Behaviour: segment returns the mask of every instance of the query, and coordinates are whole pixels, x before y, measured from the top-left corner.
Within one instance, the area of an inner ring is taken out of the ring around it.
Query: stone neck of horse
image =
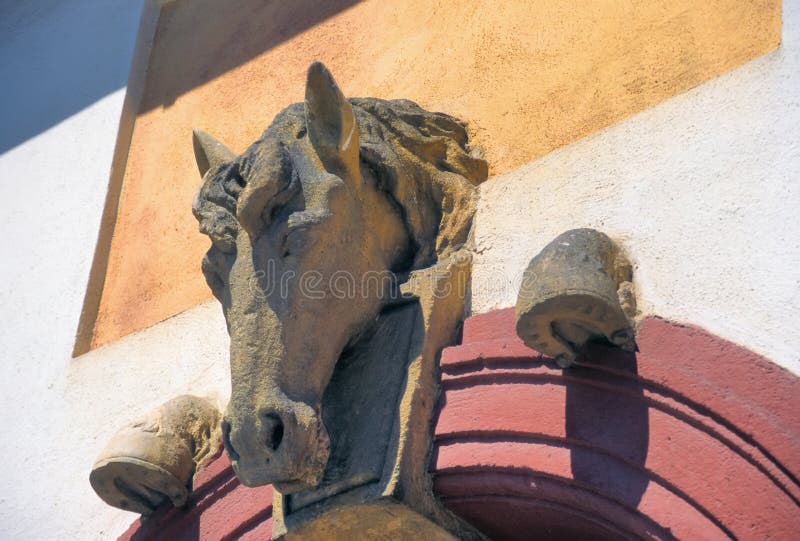
[[[402,411],[421,408],[415,415],[424,427],[428,427],[433,410],[436,382],[436,362],[440,349],[454,340],[462,317],[471,264],[468,254],[462,253],[424,269],[411,272],[406,281],[398,285],[399,294],[385,305],[377,319],[340,356],[323,398],[323,418],[331,436],[331,453],[322,481],[318,487],[282,498],[280,505],[285,520],[296,514],[298,518],[333,503],[391,494],[410,481],[425,475],[427,464],[427,428],[401,438],[404,427],[385,422],[391,418],[396,423],[404,419]],[[407,479],[393,476],[398,464],[412,457],[418,469],[406,470]],[[424,388],[424,399],[416,395]]]

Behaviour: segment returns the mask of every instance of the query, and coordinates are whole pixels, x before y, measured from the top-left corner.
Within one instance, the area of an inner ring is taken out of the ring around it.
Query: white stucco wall
[[[115,539],[137,516],[106,506],[92,491],[87,479],[94,458],[117,427],[183,391],[219,397],[229,391],[225,327],[218,306],[205,305],[147,332],[74,360],[71,354],[98,231],[125,90],[123,86],[130,63],[142,0],[36,1],[0,5],[0,111],[2,142],[14,145],[0,156],[0,420],[4,431],[0,441],[0,540]]]
[[[643,312],[697,325],[767,356],[800,375],[800,147],[800,2],[784,2],[783,43],[776,51],[635,116],[482,185],[475,231],[478,251],[473,279],[473,310],[478,313],[515,304],[517,289],[504,284],[518,279],[530,259],[559,233],[578,227],[592,227],[605,232],[623,244],[634,262],[639,304]]]
[[[530,258],[554,236],[572,227],[598,227],[622,241],[635,262],[640,303],[646,312],[696,324],[759,351],[800,374],[800,335],[798,331],[800,228],[794,214],[799,207],[800,127],[800,10],[796,2],[786,2],[782,49],[602,132],[483,185],[476,230],[478,246],[472,308],[479,312],[515,303],[516,289],[489,290],[486,277],[490,273],[511,277],[521,273]],[[0,471],[0,539],[115,539],[137,516],[105,506],[91,491],[87,477],[93,460],[117,427],[177,394],[189,392],[225,401],[229,388],[226,329],[218,306],[211,302],[74,360],[70,356],[98,230],[124,91],[119,87],[0,155],[0,315],[0,414],[5,431],[0,443],[4,466]],[[44,37],[78,21],[87,2],[61,3],[45,0],[45,9],[28,15],[0,44],[0,67],[0,79],[25,73],[25,59],[48,58]],[[132,52],[140,1],[114,2],[119,21],[132,20],[115,31],[129,35],[122,56]],[[5,129],[14,128],[13,114],[38,114],[39,107],[3,109]],[[59,99],[59,80],[41,80],[51,90],[34,96],[41,103]],[[100,47],[86,30],[87,47]]]

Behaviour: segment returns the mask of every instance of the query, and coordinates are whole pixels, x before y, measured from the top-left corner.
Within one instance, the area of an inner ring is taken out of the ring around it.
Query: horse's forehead
[[[335,175],[328,172],[323,166],[307,137],[300,137],[282,132],[277,134],[268,132],[264,137],[255,143],[238,158],[240,165],[239,171],[245,184],[262,184],[266,182],[278,182],[286,186],[278,192],[288,189],[293,193],[291,200],[297,201],[297,197],[302,198],[304,208],[311,210],[327,210],[330,205],[330,192],[344,185],[343,181]],[[280,206],[289,204],[290,199],[280,201]],[[276,160],[281,160],[283,166],[276,166]]]

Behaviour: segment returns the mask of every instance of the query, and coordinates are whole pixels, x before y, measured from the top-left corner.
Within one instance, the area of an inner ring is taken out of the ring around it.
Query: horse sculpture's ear
[[[359,178],[359,145],[357,124],[351,104],[347,101],[328,70],[321,62],[314,62],[308,71],[305,99],[305,112],[309,139],[325,167],[328,171],[353,181]]]
[[[223,144],[205,132],[195,129],[193,132],[193,144],[196,161],[201,177],[203,177],[208,170],[235,159],[236,157],[235,153],[229,149]]]

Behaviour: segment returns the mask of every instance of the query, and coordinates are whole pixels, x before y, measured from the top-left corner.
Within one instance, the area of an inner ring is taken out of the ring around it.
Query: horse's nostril
[[[270,448],[274,451],[276,451],[280,445],[282,441],[284,432],[284,427],[282,423],[276,426],[270,439]]]
[[[277,451],[282,441],[284,434],[284,424],[278,415],[270,413],[263,416],[263,425],[266,436],[266,445],[272,452]]]
[[[223,444],[228,454],[231,461],[238,461],[239,457],[232,444],[230,438],[231,426],[228,422],[223,420],[221,425]]]

